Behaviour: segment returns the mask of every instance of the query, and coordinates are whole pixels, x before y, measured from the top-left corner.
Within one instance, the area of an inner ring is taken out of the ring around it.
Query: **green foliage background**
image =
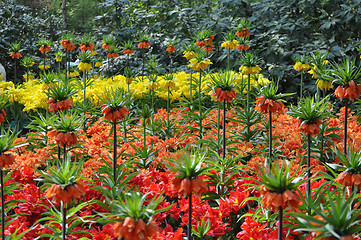
[[[227,52],[219,47],[226,32],[235,28],[242,17],[252,22],[251,37],[251,50],[256,52],[264,60],[261,66],[266,76],[282,79],[281,88],[290,92],[296,92],[300,77],[297,72],[292,69],[293,63],[293,58],[302,55],[308,55],[314,51],[328,52],[328,59],[339,61],[343,55],[357,55],[357,49],[360,45],[361,33],[361,0],[265,0],[261,1],[249,0],[173,0],[167,1],[145,0],[138,1],[122,0],[69,0],[67,5],[69,30],[79,36],[89,32],[99,40],[106,34],[111,33],[115,35],[119,43],[129,40],[135,41],[140,33],[148,33],[152,38],[151,42],[153,47],[150,54],[157,56],[164,66],[169,65],[169,57],[164,53],[169,41],[176,40],[176,48],[180,50],[185,45],[192,41],[193,35],[202,29],[210,29],[215,35],[216,48],[212,56],[213,69],[225,68]],[[44,36],[57,41],[63,32],[62,25],[61,4],[63,0],[45,0],[19,1],[9,0],[0,2],[0,60],[7,69],[8,73],[12,71],[11,60],[7,49],[11,41],[21,41],[25,55],[39,55],[35,43],[39,37]],[[179,50],[175,59],[177,70],[186,70],[186,62]],[[315,86],[309,74],[306,80],[306,89],[312,90]],[[231,57],[234,64],[233,69],[238,70],[238,54]],[[133,64],[138,67],[138,61]],[[120,63],[118,67],[122,72]]]

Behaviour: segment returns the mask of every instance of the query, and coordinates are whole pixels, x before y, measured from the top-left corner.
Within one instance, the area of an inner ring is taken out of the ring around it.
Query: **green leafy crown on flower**
[[[116,110],[128,104],[131,98],[131,94],[127,92],[122,88],[110,88],[106,89],[103,96],[99,96],[100,100],[112,110]]]
[[[71,161],[70,157],[66,155],[66,156],[63,163],[57,159],[55,161],[55,165],[52,166],[48,165],[46,173],[45,171],[40,171],[41,178],[34,179],[37,181],[50,184],[55,184],[66,190],[66,187],[68,187],[73,185],[81,179],[81,170],[83,166],[82,162],[75,161]]]
[[[196,33],[195,37],[192,39],[200,41],[206,40],[212,35],[212,31],[208,29],[204,29]]]
[[[208,167],[201,166],[204,164],[204,163],[206,159],[206,155],[203,153],[199,153],[194,151],[190,152],[184,150],[173,154],[172,158],[166,158],[166,160],[170,162],[169,163],[165,163],[168,168],[179,175],[175,175],[183,179],[186,178],[192,179],[202,174],[208,170]]]
[[[141,33],[138,38],[137,42],[146,42],[150,41],[150,36],[146,33]]]
[[[248,45],[252,42],[246,37],[237,37],[237,40],[240,45],[242,44],[244,45]]]
[[[355,81],[353,82],[357,83],[361,81],[361,67],[356,66],[356,60],[355,58],[345,57],[342,64],[333,63],[331,73],[329,77],[333,80],[333,84],[334,83],[348,87],[348,85],[350,81]]]
[[[249,28],[251,24],[252,23],[244,18],[242,18],[241,17],[240,22],[237,27],[236,30],[239,31],[240,31],[245,28],[248,29],[249,29]]]
[[[357,149],[355,149],[355,144],[353,141],[352,143],[348,145],[348,149],[345,155],[343,148],[342,150],[337,147],[335,147],[335,152],[336,156],[341,164],[335,164],[327,163],[328,166],[336,170],[337,171],[345,171],[350,173],[351,174],[361,174],[361,146]]]
[[[10,128],[5,132],[3,125],[1,126],[0,144],[0,154],[2,154],[6,152],[7,151],[21,147],[27,145],[27,143],[14,143],[18,136],[20,132],[13,131],[12,132]]]
[[[135,49],[135,47],[134,43],[130,40],[129,40],[125,42],[124,42],[121,47],[122,50],[130,49],[133,50]]]
[[[261,59],[259,58],[254,54],[250,52],[245,52],[241,57],[240,62],[242,66],[249,67],[256,67],[261,61]]]
[[[299,62],[303,64],[309,64],[309,59],[304,55],[300,55],[302,56],[296,57],[292,60],[296,63]]]
[[[166,210],[172,206],[165,207],[167,208],[156,209],[160,203],[164,200],[160,195],[150,198],[150,192],[145,194],[134,191],[130,192],[126,192],[119,196],[118,200],[114,200],[106,199],[106,203],[107,202],[111,208],[111,212],[105,215],[110,218],[109,221],[119,221],[118,218],[124,219],[128,217],[132,218],[137,222],[140,218],[147,224],[152,221],[153,217],[157,214]]]
[[[21,65],[25,67],[30,67],[34,65],[35,64],[34,59],[33,57],[29,56],[25,56],[21,61]]]
[[[78,57],[82,63],[91,63],[93,61],[94,57],[92,54],[92,52],[88,51],[81,51],[79,55],[78,56]]]
[[[107,53],[119,53],[120,51],[120,47],[116,45],[110,45],[110,47],[107,51],[109,52]]]
[[[110,34],[105,36],[104,35],[103,40],[104,44],[111,46],[117,45],[116,44],[116,38],[112,35]]]
[[[69,80],[65,82],[59,82],[49,85],[49,90],[47,93],[48,97],[51,98],[52,98],[58,101],[63,101],[72,97],[77,91],[75,86],[72,80]]]
[[[299,102],[298,106],[291,106],[290,110],[288,113],[289,115],[298,119],[301,123],[302,124],[307,124],[309,125],[321,120],[327,119],[330,117],[331,111],[330,105],[328,101],[328,97],[324,98],[325,99],[320,100],[318,96],[314,97],[301,98]]]
[[[200,50],[198,46],[196,46],[194,42],[191,42],[191,43],[183,45],[182,46],[184,51],[189,52],[191,52],[198,53]]]
[[[220,72],[211,75],[210,87],[214,89],[220,88],[224,91],[228,91],[235,88],[236,87],[235,82],[235,75],[231,72],[227,71],[229,72],[218,71]]]
[[[272,82],[262,87],[259,92],[259,95],[264,97],[266,99],[270,99],[276,102],[279,101],[286,102],[283,98],[287,96],[290,96],[294,94],[294,93],[277,94],[278,91],[279,81],[276,83]]]
[[[94,42],[95,41],[93,37],[92,37],[90,33],[86,34],[84,34],[79,41],[85,45],[87,45]]]
[[[124,77],[128,78],[127,79],[131,78],[135,78],[137,73],[136,72],[134,69],[130,67],[126,67],[124,70],[124,74],[123,72]]]
[[[278,160],[271,164],[271,169],[267,162],[265,162],[264,167],[259,166],[259,173],[257,173],[259,180],[255,180],[260,184],[263,184],[266,188],[270,190],[278,193],[282,193],[287,190],[291,190],[296,188],[307,181],[307,179],[305,179],[301,176],[305,174],[305,170],[301,169],[301,164],[296,164],[299,166],[295,169],[291,169],[292,163],[286,160],[281,163]]]
[[[69,132],[76,132],[80,130],[84,122],[84,118],[83,117],[79,117],[79,112],[74,110],[70,110],[66,112],[67,113],[59,111],[57,114],[58,117],[53,119],[50,123],[53,129],[57,130],[59,132],[64,132],[62,133]]]
[[[235,40],[235,35],[233,31],[229,31],[225,34],[224,35],[224,39],[225,43],[226,41],[233,42],[231,41]]]
[[[140,113],[141,119],[145,120],[150,118],[154,112],[153,108],[149,107],[149,105],[145,103],[143,103],[141,108],[138,108],[138,112]]]
[[[57,51],[55,54],[55,57],[58,58],[63,58],[65,55],[65,53],[61,51]]]
[[[44,37],[41,37],[37,43],[38,46],[42,46],[42,45],[46,47],[46,46],[50,46],[52,45],[52,41],[51,40]]]
[[[21,49],[21,47],[20,42],[18,42],[14,41],[16,42],[11,42],[9,46],[10,47],[9,50],[11,52],[15,52],[13,53],[20,52],[24,49]]]
[[[147,72],[152,73],[154,73],[159,72],[161,67],[159,63],[159,59],[156,57],[158,56],[152,55],[150,59],[150,60],[147,61],[146,68]]]
[[[350,193],[344,188],[340,188],[338,185],[330,188],[322,188],[317,197],[321,199],[310,205],[311,210],[314,214],[312,216],[307,212],[292,212],[287,220],[292,222],[292,228],[298,231],[317,232],[317,239],[332,237],[339,239],[343,236],[350,236],[359,233],[361,229],[359,217],[361,214],[361,210],[359,207],[355,207],[355,200],[361,196],[354,191]]]

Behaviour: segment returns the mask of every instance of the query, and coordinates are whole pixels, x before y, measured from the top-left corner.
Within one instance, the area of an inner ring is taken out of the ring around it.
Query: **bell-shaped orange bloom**
[[[10,154],[6,154],[2,153],[0,156],[0,168],[2,169],[6,168],[14,163],[15,160],[14,156]]]
[[[207,187],[203,180],[197,177],[195,179],[191,179],[187,178],[182,179],[178,177],[173,177],[172,180],[172,187],[173,191],[176,191],[180,195],[186,196],[192,194],[197,196],[207,191]]]
[[[238,37],[250,37],[250,32],[245,28],[244,27],[241,31],[237,31],[235,35]]]
[[[86,190],[84,182],[80,180],[80,181],[76,182],[74,185],[68,186],[64,189],[59,186],[60,185],[52,184],[51,187],[46,190],[46,194],[45,196],[53,202],[57,204],[61,204],[61,201],[65,204],[70,202],[72,200],[81,198],[81,196],[85,194],[85,190]]]
[[[216,99],[220,102],[223,102],[224,100],[228,102],[232,102],[233,99],[236,98],[236,94],[234,90],[233,89],[226,91],[222,90],[222,88],[217,88],[213,94],[211,95],[217,98]]]
[[[353,100],[360,97],[361,89],[361,84],[354,84],[356,83],[352,80],[348,83],[349,85],[349,87],[343,88],[345,87],[338,86],[335,91],[335,95],[341,99],[346,98],[350,100]]]
[[[110,49],[110,45],[104,43],[104,44],[101,45],[102,48],[106,50]]]
[[[119,57],[119,54],[117,53],[108,53],[107,56],[109,58],[114,58]]]
[[[148,42],[142,42],[138,43],[138,47],[141,48],[145,49],[150,47],[151,45],[150,41],[146,41]]]
[[[51,130],[48,134],[48,136],[55,137],[55,142],[61,146],[65,146],[69,148],[77,143],[77,137],[74,133],[68,132],[60,132],[54,129],[55,130]]]
[[[317,120],[315,123],[309,124],[305,123],[301,124],[300,123],[299,130],[302,132],[307,135],[309,134],[314,135],[319,133],[319,127],[320,129],[319,125],[323,122],[321,120]]]
[[[87,44],[81,43],[80,46],[80,50],[83,51],[88,51],[92,52],[94,51],[93,49],[94,45],[91,43]]]
[[[4,109],[1,109],[0,112],[0,123],[7,121],[6,120],[6,114]]]
[[[196,41],[195,44],[196,46],[200,47],[204,47],[208,44],[207,43],[206,41]]]
[[[301,203],[301,199],[299,195],[295,192],[290,191],[292,190],[287,190],[282,193],[272,192],[268,190],[263,186],[261,189],[262,198],[263,204],[265,208],[271,208],[274,212],[278,211],[281,206],[283,210],[284,209],[288,207],[293,208],[297,208]]]
[[[361,186],[361,174],[357,174],[349,173],[345,171],[341,173],[340,173],[336,179],[335,180],[336,182],[341,184],[341,185],[346,187],[350,186],[354,186],[355,185],[360,188]]]
[[[241,44],[237,46],[237,49],[241,51],[245,51],[249,50],[249,45],[248,45]]]
[[[343,236],[339,239],[342,240],[352,240],[357,239],[351,235],[347,235],[349,236]]]
[[[211,52],[213,50],[214,46],[215,45],[209,45],[205,47],[202,49],[204,52]]]
[[[53,98],[50,98],[47,103],[48,103],[49,109],[49,111],[53,111],[56,112],[60,110],[60,111],[64,111],[70,109],[73,105],[73,101],[71,99],[61,100],[63,101],[58,101]]]
[[[9,56],[14,59],[17,59],[22,57],[21,53],[19,52],[14,52],[16,53],[12,52],[11,52]]]
[[[277,101],[277,102],[271,99],[267,99],[263,96],[259,96],[261,97],[257,97],[257,99],[255,103],[256,104],[255,109],[261,112],[269,112],[273,113],[277,112],[282,113],[284,112],[284,105],[281,101]]]
[[[138,221],[135,221],[135,219],[127,216],[124,222],[119,222],[115,223],[113,227],[114,235],[116,237],[118,237],[118,239],[131,240],[145,240],[150,238],[154,235],[157,235],[159,231],[159,227],[153,222],[146,224],[142,219],[138,219]]]
[[[176,51],[176,49],[173,45],[169,45],[166,50],[166,52],[171,53]]]
[[[123,52],[123,54],[125,54],[129,55],[134,53],[134,50],[130,49],[125,49]]]
[[[115,122],[122,119],[127,115],[129,114],[129,110],[125,107],[122,107],[116,110],[111,110],[107,105],[103,105],[102,110],[102,114],[103,114],[105,119],[109,121]]]
[[[40,52],[46,53],[50,51],[50,49],[51,51],[50,46],[46,46],[42,45],[39,49]]]
[[[60,43],[65,51],[70,52],[74,50],[75,49],[75,45],[70,41],[67,39],[63,39],[65,40],[60,41]]]

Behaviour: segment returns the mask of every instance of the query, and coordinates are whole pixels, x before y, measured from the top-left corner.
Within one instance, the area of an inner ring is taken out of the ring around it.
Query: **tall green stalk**
[[[202,81],[201,80],[202,74],[201,70],[199,73],[199,84],[198,88],[199,96],[198,98],[199,102],[199,136],[201,140],[203,137],[202,120],[203,119],[202,114],[201,97],[201,89]]]

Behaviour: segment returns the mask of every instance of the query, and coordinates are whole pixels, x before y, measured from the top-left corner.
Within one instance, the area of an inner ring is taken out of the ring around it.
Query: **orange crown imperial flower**
[[[48,188],[46,192],[46,196],[47,198],[52,200],[55,204],[61,204],[59,203],[63,202],[63,204],[69,203],[72,200],[81,198],[81,196],[85,194],[85,185],[83,181],[79,181],[72,185],[64,188],[64,189],[58,185],[54,184],[52,184],[50,188]]]
[[[345,87],[338,86],[335,91],[335,95],[341,99],[344,98],[346,98],[350,100],[354,100],[355,98],[359,98],[361,91],[361,84],[354,84],[356,83],[352,80],[348,83],[349,85],[349,87],[343,88]]]
[[[21,53],[19,52],[11,52],[11,54],[9,56],[14,59],[17,59],[22,57]]]
[[[70,109],[73,105],[73,101],[71,99],[61,100],[63,101],[58,101],[53,98],[50,98],[47,103],[48,103],[49,107],[49,111],[53,111],[56,112],[60,110],[60,111],[64,111]]]
[[[109,58],[115,58],[119,57],[119,54],[117,53],[108,53],[107,56]]]
[[[123,54],[125,54],[129,55],[134,53],[134,50],[132,49],[125,49],[123,52]]]
[[[173,45],[169,45],[166,50],[166,52],[171,53],[176,51],[176,49]]]
[[[174,176],[172,180],[172,189],[177,192],[180,195],[186,196],[192,194],[197,196],[207,191],[207,187],[203,180],[198,177],[194,178],[191,179],[187,178],[182,179],[179,177]]]
[[[322,122],[321,120],[317,120],[316,122],[310,124],[304,123],[298,123],[300,124],[299,127],[300,131],[308,135],[309,134],[314,135],[319,133],[320,126],[319,128],[319,126]]]
[[[1,109],[0,112],[0,123],[7,121],[6,120],[6,114],[4,109]]]
[[[80,46],[80,50],[83,51],[88,51],[92,52],[94,51],[93,49],[94,45],[91,43],[87,44],[81,43]]]
[[[102,48],[106,50],[110,49],[110,45],[103,43],[101,46]]]
[[[4,154],[4,153],[0,155],[0,169],[2,169],[6,168],[14,163],[15,159],[13,155],[9,154]]]
[[[65,40],[60,41],[60,43],[65,51],[70,52],[74,50],[75,49],[75,45],[70,41],[67,39],[63,39]]]
[[[42,45],[39,49],[40,52],[46,53],[50,51],[50,49],[51,51],[50,46],[46,46]]]
[[[292,208],[296,208],[301,204],[301,200],[300,196],[296,193],[291,191],[292,190],[287,190],[282,193],[273,192],[267,189],[266,189],[264,185],[261,186],[261,191],[263,204],[265,208],[271,208],[274,212],[278,211],[281,206],[283,210],[284,209],[288,207]]]
[[[257,97],[257,99],[255,103],[256,105],[255,109],[261,112],[269,112],[273,113],[276,112],[283,113],[284,111],[284,105],[281,101],[277,101],[277,102],[271,99],[267,99],[263,96],[259,96],[261,97]]]
[[[148,42],[142,42],[138,43],[138,47],[141,48],[146,49],[144,48],[149,48],[151,45],[150,41],[146,41]]]
[[[339,183],[343,186],[348,187],[348,186],[352,186],[356,185],[359,189],[361,186],[361,174],[356,174],[350,173],[343,171],[345,172],[340,173],[336,179],[335,178],[335,182]]]
[[[102,114],[103,114],[105,119],[109,121],[115,122],[122,119],[128,114],[129,114],[129,110],[125,107],[122,107],[118,109],[114,110],[113,110],[109,107],[107,105],[103,105],[102,110]]]
[[[220,102],[223,102],[224,100],[228,102],[232,102],[233,99],[236,98],[236,94],[234,90],[235,89],[226,90],[222,90],[222,88],[217,88],[213,94],[211,95],[217,98],[216,99]]]
[[[250,37],[250,32],[245,28],[244,27],[241,31],[237,31],[235,35],[238,37]]]
[[[154,234],[158,234],[159,230],[159,227],[153,222],[146,224],[142,219],[138,219],[137,221],[133,218],[130,217],[126,217],[124,221],[125,222],[119,222],[115,223],[113,227],[114,235],[120,239],[124,238],[126,240],[143,240],[151,238]]]
[[[249,45],[241,44],[237,46],[237,49],[241,51],[245,51],[249,50]]]
[[[48,135],[55,138],[56,143],[60,145],[61,146],[65,146],[69,148],[77,143],[77,137],[74,133],[68,132],[60,132],[55,129],[48,133]]]

